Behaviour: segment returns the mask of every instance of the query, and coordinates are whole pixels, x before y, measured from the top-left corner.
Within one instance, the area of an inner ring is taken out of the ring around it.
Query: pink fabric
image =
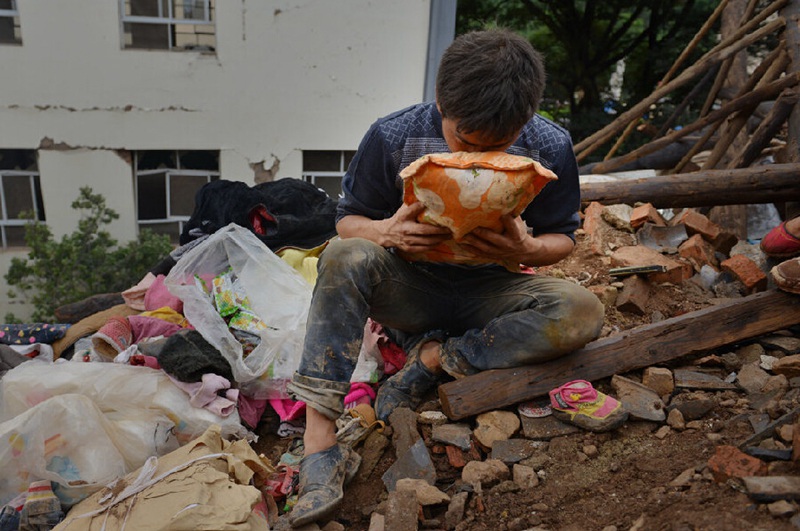
[[[256,428],[267,406],[268,401],[265,399],[257,399],[240,394],[238,404],[239,414],[242,421],[252,428]]]
[[[156,276],[154,281],[147,290],[144,299],[145,311],[152,311],[162,307],[169,307],[179,313],[183,314],[183,302],[169,291],[164,284],[165,276],[164,274]]]
[[[199,407],[204,408],[222,417],[227,417],[235,411],[239,395],[238,389],[230,389],[230,381],[223,377],[212,373],[203,374],[202,381],[189,383],[180,381],[170,376],[169,376],[173,383],[187,393],[190,398],[190,404],[195,407]],[[224,396],[220,396],[219,391],[225,391]]]
[[[356,382],[351,385],[351,389],[344,399],[344,410],[351,409],[360,404],[371,404],[372,400],[374,400],[376,396],[374,389],[368,384],[364,382]]]
[[[298,419],[305,412],[306,406],[305,402],[288,399],[270,399],[269,403],[278,415],[281,421],[290,421]],[[352,384],[349,393],[345,396],[344,401],[345,409],[350,409],[356,405],[363,403],[369,404],[375,398],[376,394],[374,390],[369,384],[362,382],[357,382]]]
[[[305,402],[288,399],[269,399],[270,404],[278,415],[281,421],[294,420],[300,417],[305,411],[306,406]]]
[[[152,285],[156,278],[152,273],[148,272],[139,283],[124,291],[121,294],[127,306],[135,310],[141,311],[145,311],[145,296],[148,289]]]
[[[132,330],[134,343],[143,339],[162,336],[167,337],[181,330],[182,326],[154,317],[150,317],[138,315],[128,316],[128,320]]]

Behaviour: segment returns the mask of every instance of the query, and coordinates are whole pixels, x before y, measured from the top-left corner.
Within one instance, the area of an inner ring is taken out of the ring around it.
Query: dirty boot
[[[343,499],[343,485],[355,476],[361,461],[360,455],[343,444],[336,444],[327,449],[304,457],[300,462],[299,481],[299,500],[294,506],[289,516],[290,525],[296,528],[318,521],[327,516],[337,508]]]
[[[439,376],[432,372],[422,363],[419,354],[422,345],[421,343],[409,352],[409,358],[405,366],[381,385],[377,393],[375,404],[375,413],[379,420],[386,421],[391,413],[397,408],[404,407],[415,409],[420,403],[425,393],[436,385]]]

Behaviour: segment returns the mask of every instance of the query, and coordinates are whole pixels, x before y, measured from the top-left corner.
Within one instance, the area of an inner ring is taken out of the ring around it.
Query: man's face
[[[515,132],[513,136],[505,139],[498,139],[486,137],[479,132],[464,133],[457,131],[458,121],[448,118],[442,118],[442,129],[443,135],[451,151],[455,152],[459,151],[470,152],[504,151],[512,145],[519,135],[519,131]]]

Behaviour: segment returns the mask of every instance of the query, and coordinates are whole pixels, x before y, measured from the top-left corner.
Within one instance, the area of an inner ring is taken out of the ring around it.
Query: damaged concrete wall
[[[0,46],[0,62],[3,66],[3,88],[0,97],[0,149],[38,149],[40,178],[47,219],[57,238],[74,230],[76,219],[69,206],[83,184],[103,194],[120,216],[109,231],[122,242],[135,236],[137,230],[132,168],[118,153],[139,150],[220,150],[220,178],[254,183],[256,173],[277,178],[301,176],[302,150],[354,150],[370,124],[378,117],[423,99],[430,0],[396,1],[339,0],[335,2],[246,0],[215,2],[216,53],[123,49],[119,4],[109,0],[72,0],[68,2],[18,2],[22,46]],[[11,256],[21,254],[13,250],[0,250],[0,272],[5,273]],[[0,316],[7,311],[6,293],[0,293]]]

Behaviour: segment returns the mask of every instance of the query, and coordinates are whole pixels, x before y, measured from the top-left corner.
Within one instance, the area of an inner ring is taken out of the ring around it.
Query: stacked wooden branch
[[[797,162],[798,143],[792,120],[800,121],[800,117],[791,118],[800,93],[800,2],[793,0],[775,0],[759,13],[755,13],[758,0],[750,0],[738,28],[723,37],[722,41],[690,66],[678,74],[680,66],[729,5],[729,0],[723,0],[653,93],[621,115],[613,122],[575,145],[576,156],[580,162],[616,137],[617,141],[609,150],[603,161],[584,167],[583,171],[597,174],[632,169],[631,165],[662,153],[661,161],[668,160],[671,166],[665,173],[686,175],[700,170],[705,177],[710,171],[748,168],[759,160],[776,142],[786,149],[776,157],[783,162]],[[696,86],[650,142],[624,155],[613,156],[620,144],[632,131],[653,104],[693,81]],[[744,83],[732,90],[723,87],[734,58],[745,51],[748,46],[778,35],[779,43],[764,59]],[[678,129],[670,129],[677,116],[688,105],[689,99],[699,97],[700,87],[706,87],[712,75],[716,76],[697,120]],[[701,150],[709,150],[705,160],[697,164],[690,163]],[[747,143],[732,150],[734,139],[741,136],[746,133]],[[760,170],[753,168],[743,171],[744,175]],[[788,135],[779,140],[788,123]],[[768,196],[764,202],[776,200]]]

